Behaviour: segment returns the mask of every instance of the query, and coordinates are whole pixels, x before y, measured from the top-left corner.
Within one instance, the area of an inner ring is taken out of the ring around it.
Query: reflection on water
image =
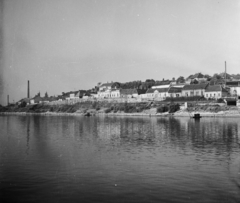
[[[0,116],[0,202],[107,202],[238,202],[240,198],[240,140],[240,124],[237,119],[213,118],[205,118],[198,121],[186,118],[114,117],[92,117],[88,118],[76,117],[21,116]]]

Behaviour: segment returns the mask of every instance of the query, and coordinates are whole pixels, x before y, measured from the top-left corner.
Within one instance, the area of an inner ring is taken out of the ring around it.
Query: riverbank
[[[61,105],[41,104],[29,105],[24,107],[16,106],[9,106],[0,108],[0,115],[33,115],[56,116],[61,116],[65,115],[70,116],[141,116],[164,117],[168,116],[181,117],[192,117],[195,113],[199,113],[203,117],[240,117],[240,108],[236,106],[226,106],[225,104],[209,103],[190,103],[186,109],[183,104],[173,103],[150,102],[134,103],[116,103],[112,104],[108,102],[86,102],[84,103],[79,103],[72,105]]]
[[[98,112],[90,114],[89,116],[111,116],[109,117],[118,116],[135,116],[133,117],[139,116],[158,117],[191,117],[195,114],[193,113],[198,113],[203,117],[219,117],[240,118],[240,112],[238,111],[223,111],[215,113],[213,112],[193,112],[183,111],[181,110],[174,113],[167,113],[169,112],[161,113],[126,113],[122,112],[110,113],[100,113]],[[78,113],[54,112],[37,113],[31,112],[0,112],[0,115],[22,115],[24,116],[29,115],[48,116],[80,116],[82,117],[87,115],[83,113]]]

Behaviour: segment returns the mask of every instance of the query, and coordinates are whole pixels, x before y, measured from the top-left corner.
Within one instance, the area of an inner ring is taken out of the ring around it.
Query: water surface
[[[0,116],[0,202],[144,202],[240,202],[240,123],[238,118],[205,118],[198,121],[186,118],[114,117],[97,117],[45,116]]]

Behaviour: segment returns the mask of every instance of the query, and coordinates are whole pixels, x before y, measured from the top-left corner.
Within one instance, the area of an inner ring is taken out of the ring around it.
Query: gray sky
[[[40,91],[42,95],[47,91],[49,95],[60,94],[64,91],[93,88],[98,82],[116,81],[123,82],[137,80],[153,79],[158,80],[181,76],[186,77],[191,74],[198,72],[209,74],[224,72],[224,61],[227,61],[228,73],[239,73],[240,61],[240,1],[236,0],[151,0],[142,1],[138,0],[63,0],[7,0],[0,3],[2,9],[0,25],[1,70],[0,83],[1,103],[5,104],[9,93],[11,102],[27,96],[27,79],[31,84],[31,97]]]

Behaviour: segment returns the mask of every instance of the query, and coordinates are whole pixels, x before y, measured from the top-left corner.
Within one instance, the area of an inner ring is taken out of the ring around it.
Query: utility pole
[[[225,62],[225,86],[226,84],[226,60]]]
[[[30,83],[28,79],[28,85],[27,94],[27,98],[30,98]]]

